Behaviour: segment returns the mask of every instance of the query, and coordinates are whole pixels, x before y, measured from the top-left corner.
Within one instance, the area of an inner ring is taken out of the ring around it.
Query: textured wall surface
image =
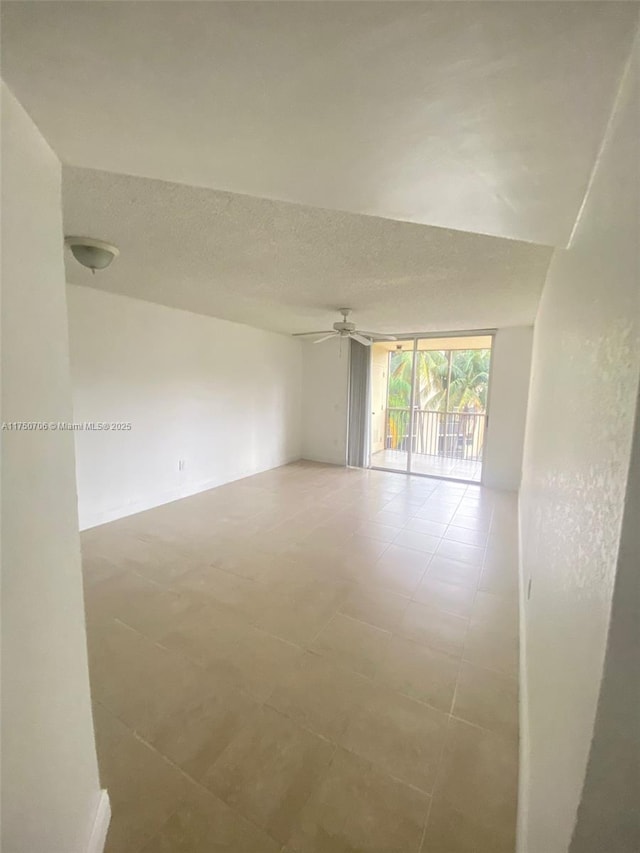
[[[70,431],[2,431],[2,850],[8,853],[86,853],[100,795],[90,701],[75,484],[73,436]],[[2,85],[2,421],[70,422],[72,413],[63,258],[59,162],[24,111]]]
[[[552,261],[536,323],[521,499],[523,588],[532,579],[531,599],[524,606],[525,721],[530,749],[523,754],[520,847],[530,853],[566,853],[572,834],[591,742],[605,654],[624,505],[640,360],[638,333],[639,297],[638,111],[637,72],[628,71],[570,250],[558,251]]]
[[[301,343],[289,337],[86,288],[69,286],[68,293],[74,413],[76,421],[131,422],[131,431],[83,432],[75,433],[80,522],[82,528],[127,515],[297,459],[301,452]]]
[[[640,849],[640,810],[637,805],[640,788],[640,727],[639,723],[640,685],[638,666],[640,659],[640,524],[640,399],[639,395],[623,523],[604,672],[592,745],[582,797],[570,853],[601,853],[608,850],[617,853],[637,853]]]

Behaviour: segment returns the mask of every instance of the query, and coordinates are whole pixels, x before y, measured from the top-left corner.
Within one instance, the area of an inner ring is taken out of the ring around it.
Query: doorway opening
[[[440,337],[414,337],[391,342],[375,342],[371,348],[371,381],[370,468],[474,482],[481,482],[483,452],[488,420],[487,406],[493,334]]]

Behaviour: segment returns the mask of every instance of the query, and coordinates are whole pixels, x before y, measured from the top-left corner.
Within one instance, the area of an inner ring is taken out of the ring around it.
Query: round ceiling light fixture
[[[106,242],[90,238],[73,236],[69,236],[65,238],[65,243],[70,249],[76,260],[82,265],[90,269],[94,274],[96,270],[106,269],[119,254],[118,248]]]

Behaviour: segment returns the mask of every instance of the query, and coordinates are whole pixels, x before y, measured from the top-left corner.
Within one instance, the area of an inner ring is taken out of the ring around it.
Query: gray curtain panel
[[[351,339],[350,346],[348,433],[347,465],[355,467],[367,467],[369,463],[370,395],[370,361],[371,349]]]

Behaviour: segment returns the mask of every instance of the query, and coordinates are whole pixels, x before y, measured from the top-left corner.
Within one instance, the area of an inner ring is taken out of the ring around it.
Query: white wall
[[[637,72],[627,75],[570,248],[554,253],[535,326],[531,387],[520,503],[522,542],[523,589],[532,579],[531,599],[523,604],[523,745],[519,830],[519,849],[531,853],[566,853],[571,840],[591,743],[608,633],[619,546],[640,363],[638,319],[640,305],[638,235],[639,181]],[[606,850],[623,850],[610,837]]]
[[[637,404],[633,444],[610,623],[602,684],[588,766],[570,853],[600,853],[611,850],[617,853],[637,853],[640,848],[640,812],[638,808],[640,737],[638,710],[640,706],[640,680],[637,675],[640,658],[640,579],[638,575],[640,547],[640,396]]]
[[[492,355],[489,409],[490,419],[483,470],[483,483],[489,487],[498,489],[517,490],[520,484],[533,335],[532,327],[502,328],[496,333]],[[341,350],[339,340],[331,340],[317,345],[308,341],[303,344],[304,381],[302,454],[304,458],[316,461],[344,465],[346,457],[347,429],[349,345],[343,342]]]
[[[2,699],[2,849],[8,853],[79,853],[86,850],[100,798],[89,690],[77,516],[73,440],[70,431],[2,431]],[[61,209],[60,164],[19,104],[2,85],[2,421],[70,421],[71,408]]]
[[[69,324],[75,421],[131,422],[131,431],[75,432],[80,521],[81,529],[124,516],[300,458],[300,405],[302,368],[301,343],[285,336],[84,287],[68,286]],[[186,467],[180,472],[179,461],[185,459]]]
[[[349,342],[335,338],[318,344],[308,341],[303,342],[303,401],[302,456],[310,460],[341,465],[346,463],[348,394]]]
[[[520,487],[526,417],[529,389],[533,331],[533,327],[513,327],[500,329],[496,332],[492,351],[489,396],[489,422],[484,451],[482,481],[485,486],[498,489],[516,490]]]

